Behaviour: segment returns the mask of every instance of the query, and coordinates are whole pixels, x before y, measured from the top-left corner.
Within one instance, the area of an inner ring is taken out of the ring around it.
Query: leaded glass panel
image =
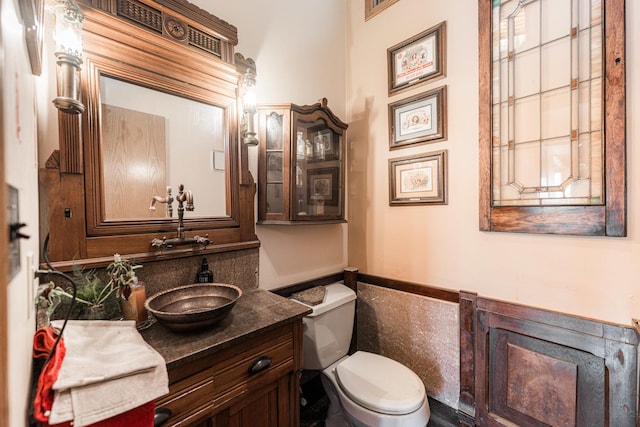
[[[595,205],[603,204],[604,158],[602,126],[603,120],[602,79],[603,73],[601,0],[504,0],[493,2],[492,22],[492,111],[493,117],[492,146],[492,206]]]

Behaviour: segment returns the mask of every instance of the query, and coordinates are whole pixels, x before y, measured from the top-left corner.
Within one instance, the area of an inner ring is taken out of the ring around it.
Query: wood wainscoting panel
[[[459,411],[468,417],[473,418],[475,414],[475,318],[477,294],[465,291],[460,291],[459,304],[460,332],[459,330],[460,344],[460,382]]]
[[[507,389],[506,394],[506,407],[550,425],[561,427],[576,426],[576,411],[577,407],[576,396],[578,365],[573,363],[551,357],[507,342],[507,373],[505,377]]]
[[[461,322],[474,325],[475,386],[466,388],[465,393],[475,393],[475,423],[479,426],[519,426],[523,427],[554,426],[602,426],[631,427],[637,425],[638,405],[638,333],[632,328],[530,307],[477,297],[474,321],[469,322],[461,318]],[[460,314],[468,315],[468,309]]]

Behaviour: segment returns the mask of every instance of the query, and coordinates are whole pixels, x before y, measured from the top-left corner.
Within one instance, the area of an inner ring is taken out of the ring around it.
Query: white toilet
[[[339,282],[325,287],[325,295],[322,303],[312,306],[313,312],[303,319],[304,325],[303,354],[303,368],[309,370],[322,370],[321,380],[330,402],[326,423],[327,427],[343,426],[386,427],[404,426],[409,427],[422,427],[427,425],[430,413],[424,385],[419,377],[407,367],[389,358],[371,353],[359,351],[350,356],[347,355],[352,335],[355,312],[356,293]]]

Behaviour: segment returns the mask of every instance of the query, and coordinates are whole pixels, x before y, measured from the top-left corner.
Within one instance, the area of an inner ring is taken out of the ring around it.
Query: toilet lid
[[[420,378],[411,370],[405,366],[393,360],[386,357],[366,352],[358,351],[337,365],[335,372],[338,384],[342,390],[347,396],[360,405],[375,412],[394,415],[410,413],[420,408],[425,398],[425,388]]]

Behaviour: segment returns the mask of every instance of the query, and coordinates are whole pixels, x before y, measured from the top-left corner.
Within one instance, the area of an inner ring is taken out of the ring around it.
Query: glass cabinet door
[[[289,151],[288,145],[289,125],[288,111],[283,110],[274,110],[260,119],[263,130],[261,139],[265,149],[260,151],[259,174],[264,181],[265,195],[260,200],[260,211],[264,213],[265,217],[274,220],[283,220],[288,218],[287,208],[289,183],[287,170]]]
[[[325,125],[324,121],[310,122],[297,121],[295,128],[296,140],[295,144],[296,152],[294,161],[295,183],[293,192],[295,203],[293,211],[295,219],[307,219],[299,217],[313,216],[317,217],[330,216],[341,216],[342,180],[341,137]]]
[[[344,222],[344,149],[343,140],[347,125],[331,113],[325,102],[307,106],[297,106],[292,104],[265,106],[259,107],[260,133],[260,148],[258,190],[258,223],[267,224],[278,224]]]

